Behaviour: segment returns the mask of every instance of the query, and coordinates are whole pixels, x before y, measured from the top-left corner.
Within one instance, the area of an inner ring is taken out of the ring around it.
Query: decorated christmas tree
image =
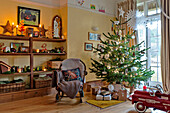
[[[135,33],[135,31],[131,34],[128,32],[126,35],[122,36],[123,29],[121,29],[121,25],[126,24],[128,21],[121,23],[121,20],[116,19],[116,21],[112,21],[112,22],[114,26],[113,34],[108,33],[108,35],[104,34],[103,35],[107,38],[105,39],[106,40],[100,39],[101,43],[105,46],[100,46],[100,48],[95,48],[94,46],[95,52],[99,55],[99,59],[95,60],[96,59],[91,59],[92,61],[92,67],[90,68],[91,72],[96,74],[97,78],[101,79],[110,83],[117,82],[121,83],[126,81],[129,85],[134,86],[139,82],[142,81],[146,81],[150,78],[153,73],[154,75],[154,71],[151,71],[151,69],[146,69],[146,59],[142,60],[146,53],[146,51],[150,48],[140,50],[140,45],[144,43],[145,42],[142,42],[136,45],[129,46],[130,38],[131,40]]]

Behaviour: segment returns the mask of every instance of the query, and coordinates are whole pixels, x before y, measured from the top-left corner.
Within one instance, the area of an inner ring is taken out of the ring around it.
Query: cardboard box
[[[59,69],[60,65],[62,61],[48,61],[47,64],[48,70],[49,68],[54,69]]]

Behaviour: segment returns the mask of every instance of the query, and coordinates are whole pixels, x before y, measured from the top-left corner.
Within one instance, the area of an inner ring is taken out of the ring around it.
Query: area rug
[[[123,103],[125,101],[110,100],[112,101],[106,101],[92,100],[88,100],[86,101],[89,105],[90,104],[103,109],[104,108],[110,107],[111,106],[116,105],[120,103]]]

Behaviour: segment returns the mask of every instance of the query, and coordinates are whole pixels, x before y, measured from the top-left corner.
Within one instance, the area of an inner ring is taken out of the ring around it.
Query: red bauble
[[[145,86],[143,86],[143,89],[146,90],[148,88]]]

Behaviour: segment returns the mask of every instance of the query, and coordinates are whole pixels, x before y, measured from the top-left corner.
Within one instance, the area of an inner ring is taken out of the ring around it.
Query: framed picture
[[[19,49],[19,51],[25,53],[29,53],[29,47],[27,46],[20,46]]]
[[[88,35],[88,39],[92,41],[100,41],[101,35],[102,34],[98,34],[89,32]]]
[[[19,47],[24,45],[24,43],[15,43],[11,42],[10,46],[11,45],[10,47],[15,49],[17,53],[19,51]]]
[[[84,50],[87,51],[92,51],[93,49],[93,43],[85,43],[84,46]]]
[[[24,24],[24,26],[33,26],[38,27],[40,23],[40,10],[36,9],[29,8],[18,6],[18,26],[21,21],[22,20]]]
[[[33,33],[33,37],[38,37],[39,35],[39,31],[34,31]]]

